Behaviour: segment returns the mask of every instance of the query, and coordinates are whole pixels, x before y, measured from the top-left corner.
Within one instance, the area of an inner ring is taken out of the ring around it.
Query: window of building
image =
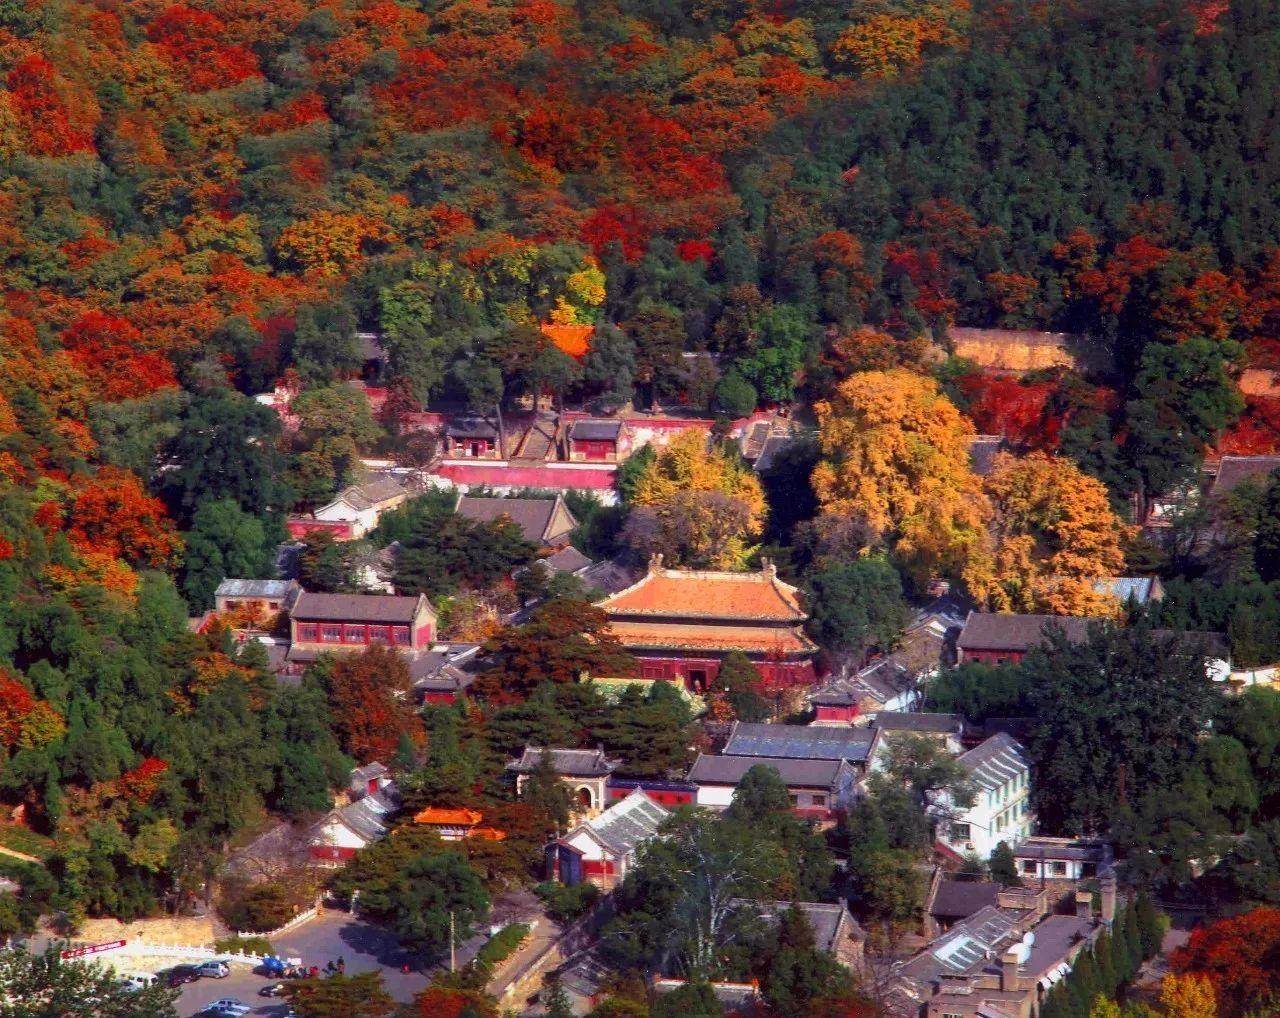
[[[393,631],[394,633],[394,641],[396,645],[407,646],[410,644],[410,632],[408,627],[396,626]]]
[[[370,625],[369,630],[369,639],[371,643],[389,643],[391,639],[390,630],[389,626]]]
[[[268,604],[269,609],[274,611],[279,609],[279,601],[269,601]]]
[[[970,840],[971,836],[971,825],[967,823],[963,823],[955,822],[950,825],[950,840],[954,842],[966,842]]]
[[[351,643],[365,643],[366,627],[362,625],[346,625],[344,628],[344,642]]]
[[[814,794],[812,797],[812,804],[816,806],[825,807],[827,800],[826,795],[822,794]]]
[[[336,643],[341,642],[342,636],[342,625],[321,625],[321,636],[322,642]]]
[[[298,636],[298,640],[302,642],[314,642],[317,634],[317,626],[312,623],[299,623],[297,627]]]
[[[797,795],[793,794],[789,794],[788,796],[791,806],[794,807],[798,806],[798,799]]]
[[[1036,862],[1033,860],[1027,859],[1029,860],[1022,860],[1021,864],[1022,872],[1026,874],[1034,875],[1036,871]]]
[[[1066,863],[1061,861],[1055,861],[1050,864],[1052,875],[1057,876],[1066,876],[1067,870]]]
[[[964,1018],[963,1014],[957,1013],[953,1013],[943,1012],[940,1018]]]

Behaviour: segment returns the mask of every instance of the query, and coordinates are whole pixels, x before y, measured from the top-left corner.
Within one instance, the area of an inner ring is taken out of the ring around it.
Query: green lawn
[[[14,825],[0,825],[0,846],[43,859],[47,858],[54,850],[54,843],[52,839],[31,831],[25,827]]]

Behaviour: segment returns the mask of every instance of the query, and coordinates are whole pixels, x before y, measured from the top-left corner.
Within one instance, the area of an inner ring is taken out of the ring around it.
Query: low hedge
[[[518,923],[505,926],[481,947],[475,959],[475,964],[486,970],[491,970],[514,953],[530,933],[530,928],[527,924]]]
[[[264,937],[245,937],[234,936],[215,941],[215,949],[217,953],[255,954],[261,956],[276,955],[275,949],[269,940]]]

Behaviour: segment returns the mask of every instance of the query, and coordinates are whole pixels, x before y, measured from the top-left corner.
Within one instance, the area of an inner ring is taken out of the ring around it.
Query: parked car
[[[277,997],[282,996],[286,988],[286,984],[282,982],[275,982],[262,986],[258,992],[260,996],[267,997]]]
[[[200,963],[196,966],[196,970],[201,977],[220,979],[225,978],[230,975],[230,969],[228,964],[222,961],[216,960],[211,960]]]
[[[166,978],[168,986],[175,987],[194,982],[200,978],[200,974],[195,966],[185,964],[176,966],[168,971]]]
[[[222,998],[210,1005],[209,1010],[225,1015],[229,1018],[239,1018],[252,1012],[252,1007],[234,998]]]
[[[137,973],[122,977],[119,984],[120,988],[126,992],[138,992],[156,983],[158,979],[157,975],[146,973]]]

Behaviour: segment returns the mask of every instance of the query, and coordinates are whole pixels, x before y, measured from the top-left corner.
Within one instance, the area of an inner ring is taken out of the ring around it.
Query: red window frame
[[[317,625],[314,623],[298,623],[298,640],[301,642],[315,642],[317,638]]]
[[[411,646],[411,634],[409,626],[395,626],[393,629],[393,636],[394,644],[398,646]]]

